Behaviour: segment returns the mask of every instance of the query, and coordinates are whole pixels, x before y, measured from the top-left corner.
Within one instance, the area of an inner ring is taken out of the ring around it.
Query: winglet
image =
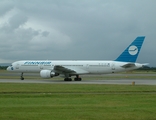
[[[134,63],[135,62],[136,62],[138,56],[140,51],[145,38],[145,36],[139,36],[141,37],[137,37],[125,50],[115,61],[130,62]]]

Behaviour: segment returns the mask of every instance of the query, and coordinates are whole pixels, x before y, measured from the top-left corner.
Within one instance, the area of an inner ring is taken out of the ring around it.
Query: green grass
[[[72,85],[66,84],[24,84],[0,83],[0,119],[5,120],[65,120],[133,120],[152,120],[156,119],[155,113],[156,109],[155,103],[156,99],[156,86],[141,86],[135,85],[137,86],[127,85],[82,85],[76,84],[78,85],[70,84]]]
[[[155,100],[156,102],[156,86],[148,86],[134,85],[136,86],[128,85],[102,85],[72,84],[36,84],[4,83],[0,83],[0,119],[5,120],[63,120],[124,120],[152,120],[156,119],[155,113],[156,109]],[[134,71],[129,73],[134,75],[130,75],[124,72],[123,75],[106,75],[82,76],[83,80],[103,80],[108,79],[106,80],[113,79],[151,79],[156,80],[156,75],[147,75],[150,74],[155,74],[155,72],[150,72]],[[12,76],[7,76],[8,72],[2,70],[0,73],[1,74],[0,78],[7,79],[15,79],[19,78],[18,74],[12,73]],[[25,75],[25,79],[43,79],[38,76]],[[63,78],[55,77],[57,78],[52,78],[52,80],[59,80]],[[134,74],[148,74],[145,76],[139,76]]]

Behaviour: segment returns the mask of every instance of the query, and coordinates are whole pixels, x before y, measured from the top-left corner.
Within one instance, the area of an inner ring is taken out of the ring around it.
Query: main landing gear
[[[73,79],[76,81],[81,81],[82,79],[78,76],[80,75],[75,75],[77,76]]]
[[[82,79],[78,76],[80,75],[75,75],[77,76],[73,79],[76,81],[81,81]],[[68,77],[70,78],[65,78],[64,81],[72,81],[72,78]]]
[[[72,81],[72,78],[65,78],[64,81]]]
[[[23,73],[22,71],[21,76],[21,80],[24,80]]]

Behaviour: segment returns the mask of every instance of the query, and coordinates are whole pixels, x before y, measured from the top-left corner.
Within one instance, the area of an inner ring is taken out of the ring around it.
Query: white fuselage
[[[8,71],[19,72],[36,72],[40,72],[42,70],[49,70],[53,71],[54,66],[58,66],[57,65],[69,68],[69,69],[73,69],[77,70],[77,74],[102,74],[115,73],[130,70],[137,69],[143,66],[142,65],[142,64],[137,63],[136,62],[134,67],[127,68],[121,67],[125,64],[127,64],[127,62],[109,61],[43,61],[36,61],[33,60],[29,61],[18,61],[13,63],[12,66],[8,67],[7,69]]]

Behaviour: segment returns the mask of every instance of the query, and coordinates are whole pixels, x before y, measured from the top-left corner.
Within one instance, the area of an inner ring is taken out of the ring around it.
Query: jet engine
[[[58,76],[60,74],[55,73],[50,70],[41,70],[40,72],[40,76],[43,78],[51,78],[55,76]]]

